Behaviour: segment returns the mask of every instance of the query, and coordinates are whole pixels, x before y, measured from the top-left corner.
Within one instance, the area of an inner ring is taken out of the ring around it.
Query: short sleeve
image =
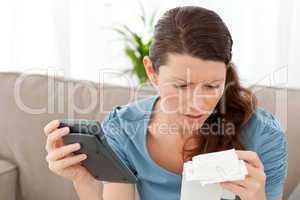
[[[117,114],[117,109],[121,107],[115,106],[112,111],[107,114],[101,123],[101,126],[103,130],[108,143],[109,143],[112,148],[117,155],[128,168],[135,174],[135,170],[133,166],[129,160],[126,151],[127,151],[126,147],[127,147],[128,138],[124,131],[119,118]]]
[[[259,141],[259,145],[258,154],[264,166],[264,170],[266,175],[266,184],[265,186],[267,198],[269,200],[275,200],[282,197],[283,193],[284,183],[287,176],[288,161],[287,140],[285,134],[282,129],[280,125],[278,120],[272,116],[271,120],[266,122],[262,132]]]

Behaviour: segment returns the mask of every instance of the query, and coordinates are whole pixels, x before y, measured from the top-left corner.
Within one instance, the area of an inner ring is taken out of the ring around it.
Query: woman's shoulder
[[[136,147],[141,148],[141,142],[143,134],[139,134],[143,132],[144,128],[141,123],[147,120],[141,120],[146,119],[148,112],[149,105],[151,105],[151,101],[154,96],[150,96],[145,98],[132,101],[127,104],[121,105],[115,105],[105,116],[101,123],[101,126],[108,142],[119,156],[129,168],[135,171],[135,168],[131,159],[131,155],[134,155],[136,151]]]
[[[124,121],[124,120],[128,122],[140,120],[145,118],[150,115],[151,110],[150,108],[152,103],[156,96],[155,94],[154,96],[150,96],[140,99],[132,100],[128,103],[123,105],[117,105],[113,106],[112,110],[105,116],[104,121],[114,119],[118,119]]]
[[[287,176],[288,162],[288,154],[287,141],[285,133],[278,119],[272,113],[261,107],[257,107],[250,119],[243,128],[241,134],[241,140],[247,150],[255,151],[258,155],[264,165],[264,169],[267,177],[266,182],[266,192],[269,199],[274,199],[282,196],[282,192],[283,184]]]
[[[250,118],[246,124],[242,127],[241,132],[241,138],[244,143],[244,145],[250,148],[250,149],[257,150],[268,143],[272,143],[268,145],[270,145],[275,142],[279,140],[285,140],[285,134],[282,126],[279,120],[273,113],[262,107],[258,106],[255,110]],[[274,142],[270,141],[271,138],[276,138],[272,141]]]
[[[246,131],[250,130],[251,131],[262,132],[268,130],[282,130],[283,129],[281,124],[278,118],[271,112],[262,107],[258,106],[257,106],[252,115],[245,125],[242,127],[242,131]]]
[[[148,96],[148,97],[129,102],[128,104],[120,105],[115,105],[112,109],[104,118],[101,123],[103,129],[107,135],[114,135],[113,138],[123,138],[123,140],[127,140],[130,138],[136,138],[136,134],[142,131],[146,127],[145,125],[151,113],[151,108],[156,96]]]

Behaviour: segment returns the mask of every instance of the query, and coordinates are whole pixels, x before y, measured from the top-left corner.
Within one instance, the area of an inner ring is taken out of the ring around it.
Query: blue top
[[[141,200],[151,200],[155,199],[174,200],[179,200],[180,196],[182,176],[172,172],[160,166],[151,158],[146,145],[146,141],[147,127],[154,104],[159,95],[155,95],[146,98],[134,101],[122,106],[118,105],[113,107],[112,111],[107,114],[102,123],[102,127],[107,137],[108,141],[117,154],[132,171],[137,174],[138,181],[137,184],[137,189]],[[263,163],[266,176],[266,193],[269,200],[274,200],[281,196],[283,192],[283,186],[287,173],[287,143],[285,135],[277,119],[269,112],[258,106],[253,115],[241,131],[241,141],[247,150],[255,151],[258,155]]]

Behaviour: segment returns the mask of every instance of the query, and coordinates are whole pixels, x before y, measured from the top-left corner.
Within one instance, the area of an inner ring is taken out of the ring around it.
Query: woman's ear
[[[153,86],[157,88],[158,82],[158,76],[153,67],[152,61],[150,60],[149,56],[145,56],[143,59],[143,62],[145,70],[149,79]]]

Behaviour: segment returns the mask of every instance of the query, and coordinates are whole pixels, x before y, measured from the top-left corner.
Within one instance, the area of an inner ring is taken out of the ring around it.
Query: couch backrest
[[[59,200],[74,199],[78,199],[73,188],[71,182],[53,174],[49,170],[45,160],[46,152],[44,148],[46,140],[43,130],[44,125],[53,119],[69,117],[74,118],[96,119],[101,121],[107,112],[111,110],[113,106],[126,104],[133,100],[143,98],[156,93],[153,89],[134,89],[106,84],[101,84],[89,81],[84,81],[69,79],[65,79],[62,77],[49,77],[42,75],[34,75],[14,73],[2,73],[0,75],[0,93],[1,97],[0,110],[0,159],[6,159],[18,166],[19,177],[19,192],[22,200],[42,199],[45,200],[55,199]],[[297,147],[300,137],[298,133],[300,126],[295,119],[300,119],[300,90],[295,90],[279,89],[264,87],[255,87],[254,89],[259,99],[260,104],[278,116],[287,128],[289,147],[289,175],[285,190],[285,196],[289,193],[300,179],[300,169],[297,165],[300,161],[299,156],[297,156]],[[287,100],[285,105],[283,100]],[[135,94],[137,98],[133,98]]]

